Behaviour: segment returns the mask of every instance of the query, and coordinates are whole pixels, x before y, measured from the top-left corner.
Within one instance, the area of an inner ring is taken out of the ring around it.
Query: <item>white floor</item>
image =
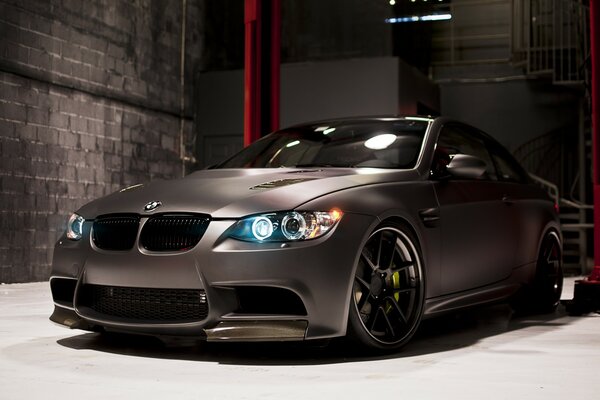
[[[0,399],[105,399],[109,398],[180,399],[364,399],[447,399],[452,398],[484,400],[497,399],[600,399],[597,383],[600,372],[600,314],[569,318],[562,307],[554,315],[532,318],[512,318],[508,306],[496,306],[427,322],[414,340],[401,352],[392,356],[373,358],[348,357],[341,348],[323,348],[294,345],[212,345],[178,342],[165,344],[154,339],[137,337],[105,338],[95,334],[58,327],[47,320],[52,308],[48,283],[0,285]],[[563,297],[572,297],[572,278],[566,285]]]

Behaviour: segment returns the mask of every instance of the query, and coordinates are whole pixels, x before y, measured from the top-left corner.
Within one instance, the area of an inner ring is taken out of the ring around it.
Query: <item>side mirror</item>
[[[480,178],[485,173],[487,166],[484,161],[474,156],[463,154],[455,154],[452,158],[446,169],[451,176],[456,178],[471,179]]]

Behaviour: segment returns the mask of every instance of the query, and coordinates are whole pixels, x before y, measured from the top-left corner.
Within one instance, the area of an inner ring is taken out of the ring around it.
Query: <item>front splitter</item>
[[[213,342],[223,341],[236,342],[269,341],[301,341],[305,339],[308,322],[302,320],[268,321],[226,321],[220,322],[214,327],[203,330],[206,336],[202,339]],[[91,323],[80,316],[73,310],[55,306],[55,310],[50,318],[51,322],[73,329],[79,329],[91,331],[102,331],[101,324]],[[135,327],[104,326],[104,329],[132,333],[147,333],[148,328],[141,331]],[[152,332],[157,335],[168,335],[180,336],[183,332],[166,332]],[[190,332],[186,332],[185,336],[195,336]],[[197,335],[201,337],[202,333]]]
[[[218,323],[216,327],[205,330],[207,341],[229,341],[233,342],[266,341],[299,341],[305,339],[308,321],[225,321]]]

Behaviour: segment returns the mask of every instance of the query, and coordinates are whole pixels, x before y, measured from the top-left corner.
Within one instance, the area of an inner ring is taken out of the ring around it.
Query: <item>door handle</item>
[[[511,197],[505,194],[502,197],[502,202],[503,202],[508,205],[513,204],[514,202]]]

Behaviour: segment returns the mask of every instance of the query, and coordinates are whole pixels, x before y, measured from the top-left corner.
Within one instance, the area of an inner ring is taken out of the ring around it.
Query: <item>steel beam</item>
[[[244,116],[244,146],[248,145],[259,138],[263,134],[279,128],[280,76],[280,56],[281,4],[280,0],[245,0],[245,31]]]

